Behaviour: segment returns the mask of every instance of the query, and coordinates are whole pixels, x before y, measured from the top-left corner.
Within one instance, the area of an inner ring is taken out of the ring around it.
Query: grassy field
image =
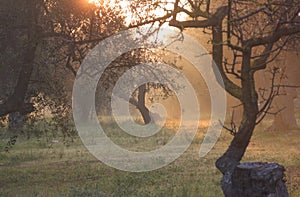
[[[198,153],[204,133],[204,127],[198,133],[189,149],[176,161],[165,167],[154,171],[141,173],[130,173],[117,170],[105,165],[92,156],[85,148],[78,137],[74,137],[74,142],[65,144],[60,136],[47,142],[46,137],[37,138],[33,137],[28,140],[25,136],[18,137],[17,142],[8,152],[4,151],[8,138],[6,131],[1,131],[0,152],[0,196],[136,196],[140,197],[153,196],[180,196],[189,196],[212,197],[223,196],[220,186],[221,175],[214,165],[215,160],[225,151],[232,137],[224,131],[213,149],[203,158],[198,157]],[[300,197],[300,131],[270,132],[263,131],[264,124],[257,128],[243,161],[259,161],[278,162],[286,167],[287,183],[289,191],[291,197]],[[165,129],[156,138],[153,144],[149,141],[145,143],[134,141],[133,148],[137,148],[154,144],[163,145],[173,134],[171,129]],[[112,126],[109,132],[117,143],[128,142],[128,136],[122,134]]]

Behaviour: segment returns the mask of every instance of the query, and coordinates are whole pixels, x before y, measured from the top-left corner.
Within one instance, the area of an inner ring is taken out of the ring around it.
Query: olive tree
[[[99,42],[115,32],[130,28],[126,25],[125,16],[122,11],[122,7],[117,8],[117,4],[113,7],[108,4],[100,4],[96,5],[90,4],[85,0],[76,1],[70,0],[57,1],[53,0],[46,1],[36,0],[29,0],[23,1],[13,0],[15,1],[2,2],[3,14],[1,14],[1,20],[5,24],[1,29],[1,42],[3,42],[1,59],[3,59],[1,66],[2,79],[1,88],[5,94],[1,95],[0,106],[0,115],[19,113],[25,114],[34,111],[33,103],[30,101],[30,97],[41,92],[56,100],[57,105],[63,105],[70,108],[71,97],[70,96],[71,87],[65,87],[72,83],[79,67],[87,53]],[[122,57],[126,59],[126,64],[119,62],[119,66],[111,67],[107,71],[107,77],[101,81],[103,86],[114,84],[114,76],[119,75],[122,69],[128,69],[133,65],[141,62],[144,57],[140,52],[133,55],[130,53]],[[132,97],[131,102],[140,111],[145,124],[150,122],[149,110],[145,104],[145,96],[149,86],[146,85],[138,89],[136,97]],[[87,117],[89,112],[85,112],[83,117]],[[68,74],[67,72],[71,73],[73,77]],[[17,7],[13,5],[20,5]]]
[[[183,31],[188,28],[195,28],[207,31],[211,34],[212,52],[212,56],[222,76],[225,86],[226,91],[231,95],[240,101],[243,109],[242,115],[242,119],[239,125],[235,125],[230,128],[225,126],[234,136],[228,148],[225,152],[216,162],[216,166],[224,176],[222,182],[222,186],[225,196],[251,196],[251,191],[241,194],[236,193],[232,185],[234,180],[232,178],[235,171],[245,153],[256,125],[259,124],[270,110],[273,99],[280,94],[280,90],[284,85],[280,84],[276,79],[281,76],[279,67],[274,67],[270,70],[271,76],[270,87],[268,91],[262,94],[256,84],[255,78],[255,74],[260,71],[267,69],[267,65],[275,59],[288,42],[293,42],[294,36],[300,32],[299,14],[300,10],[299,1],[288,0],[268,1],[234,1],[230,0],[221,2],[188,0],[186,1],[176,0],[173,4],[173,9],[167,10],[164,15],[155,19],[145,20],[145,23],[159,21],[162,23],[167,21],[170,26],[177,27]],[[181,12],[188,16],[185,20],[180,20],[176,18]]]
[[[101,10],[101,16],[98,8],[84,0],[77,1],[67,0],[60,1],[26,0],[25,1],[13,0],[13,1],[1,1],[1,21],[4,25],[1,26],[1,60],[1,69],[3,74],[1,82],[1,88],[6,89],[5,94],[1,94],[0,109],[1,116],[15,112],[19,112],[25,114],[34,110],[33,104],[29,100],[30,95],[29,91],[32,86],[43,88],[41,81],[47,82],[46,79],[38,75],[49,69],[50,65],[55,65],[55,69],[58,67],[68,68],[75,76],[77,68],[90,48],[103,39],[121,29],[124,28],[124,21],[122,17],[111,8]],[[61,73],[59,81],[63,82],[63,75]],[[38,74],[34,74],[37,70],[42,71]],[[51,84],[52,79],[48,78]]]

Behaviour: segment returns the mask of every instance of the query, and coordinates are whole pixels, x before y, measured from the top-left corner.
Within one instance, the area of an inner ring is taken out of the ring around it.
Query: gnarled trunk
[[[224,175],[222,181],[222,189],[224,193],[225,196],[232,197],[236,196],[233,189],[232,182],[232,175],[243,156],[249,143],[255,126],[256,114],[255,114],[244,112],[244,117],[241,125],[237,133],[234,137],[229,147],[225,153],[216,161],[216,166],[222,173]]]
[[[223,174],[222,185],[222,189],[226,197],[233,197],[272,196],[276,196],[273,189],[264,191],[262,188],[276,188],[277,186],[272,186],[274,183],[267,178],[267,176],[265,181],[257,180],[250,174],[261,169],[255,168],[255,164],[251,166],[250,171],[248,168],[244,169],[245,165],[239,163],[244,154],[249,143],[255,127],[258,111],[258,103],[257,94],[255,90],[254,76],[250,65],[251,49],[243,51],[242,69],[241,73],[242,81],[242,102],[244,111],[243,112],[243,118],[239,128],[226,152],[216,161],[216,166]],[[268,175],[272,181],[276,179],[276,182],[281,181],[278,187],[285,187],[282,181],[283,176],[275,177],[274,173],[276,172],[277,168],[271,169]],[[287,192],[283,188],[282,192],[283,192],[282,196],[286,196]],[[256,186],[262,184],[261,188]],[[259,179],[263,179],[263,175]],[[238,179],[243,179],[242,182]]]

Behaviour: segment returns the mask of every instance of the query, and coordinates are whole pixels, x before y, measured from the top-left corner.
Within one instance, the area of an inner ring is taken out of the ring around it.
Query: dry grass
[[[67,146],[61,142],[61,137],[58,143],[47,142],[45,138],[25,140],[19,137],[17,143],[7,154],[4,150],[0,152],[0,190],[1,196],[137,196],[141,197],[146,196],[194,196],[209,197],[222,196],[222,192],[220,188],[220,181],[221,175],[214,166],[214,162],[225,150],[228,146],[231,138],[229,134],[223,132],[214,148],[210,151],[208,155],[202,158],[197,155],[203,138],[203,129],[200,129],[191,146],[179,159],[165,167],[154,171],[142,173],[132,173],[120,171],[109,167],[105,165],[93,157],[85,148],[78,137],[74,142]],[[261,161],[278,162],[286,167],[289,192],[292,197],[300,196],[300,131],[276,132],[263,132],[263,125],[256,130],[244,159],[246,161]],[[130,138],[122,134],[114,127],[109,127],[110,133],[118,143],[128,142],[137,148],[142,147],[143,143],[132,143]],[[158,135],[156,140],[146,142],[147,146],[166,140],[173,136],[173,132],[169,129],[164,129],[161,135]],[[2,134],[2,140],[0,143],[0,148],[3,149],[7,140]]]

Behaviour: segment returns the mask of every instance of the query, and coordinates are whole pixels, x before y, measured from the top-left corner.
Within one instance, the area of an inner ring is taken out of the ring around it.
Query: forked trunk
[[[251,51],[250,49],[243,52],[242,69],[241,73],[242,81],[242,102],[244,111],[243,112],[243,118],[239,128],[226,152],[216,161],[216,166],[223,174],[222,185],[222,189],[226,197],[267,197],[271,196],[276,197],[287,196],[287,191],[284,182],[283,183],[284,168],[277,164],[275,165],[264,164],[255,162],[256,163],[239,164],[244,154],[249,143],[255,127],[258,110],[257,94],[255,90],[254,79],[250,64]]]

